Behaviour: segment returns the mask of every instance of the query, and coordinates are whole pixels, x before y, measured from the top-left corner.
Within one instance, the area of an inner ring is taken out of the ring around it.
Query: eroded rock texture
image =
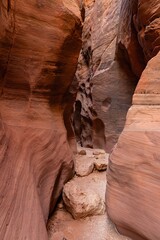
[[[140,76],[145,67],[146,63],[142,47],[141,46],[138,39],[137,26],[136,24],[135,26],[135,20],[137,16],[138,6],[138,1],[136,0],[123,0],[122,2],[119,21],[119,27],[117,39],[117,57],[122,66],[127,64],[128,66],[131,70],[137,77],[138,80]]]
[[[143,0],[139,0],[138,3],[138,10],[136,16],[134,16],[134,23],[136,27],[138,34],[139,41],[143,49],[143,51],[145,55],[146,60],[150,59],[157,54],[160,49],[160,17],[159,19],[160,13],[160,4],[159,0],[152,1],[152,0],[147,1]]]
[[[132,34],[132,29],[128,27],[128,28],[122,37],[117,40],[117,36],[121,31],[123,20],[120,24],[120,12],[122,1],[120,0],[109,1],[101,0],[94,1],[85,1],[85,9],[86,15],[84,24],[82,41],[83,40],[82,50],[76,75],[80,83],[77,100],[82,103],[81,112],[82,122],[75,125],[79,125],[79,133],[81,136],[81,145],[86,146],[90,146],[98,148],[104,148],[109,153],[117,141],[119,135],[122,131],[124,126],[126,114],[131,104],[131,100],[137,81],[137,76],[133,74],[130,62],[126,53],[128,50],[128,45],[133,43],[134,40],[135,47],[132,52],[140,48],[141,48],[136,37],[131,41],[130,37]],[[125,17],[128,25],[128,21],[132,22],[133,11]],[[124,51],[117,49],[117,41],[119,41],[119,45],[123,50],[125,43],[127,49],[124,55]],[[139,76],[142,71],[143,66],[140,65],[138,74]],[[86,123],[84,128],[83,126],[84,118]],[[122,57],[124,64],[120,64]],[[131,10],[131,5],[126,6]],[[133,28],[135,32],[134,25]]]
[[[53,1],[31,1],[17,1],[19,0],[10,1],[2,0],[0,3],[0,80],[1,84],[0,109],[0,134],[1,138],[0,151],[0,239],[7,240],[43,240],[48,239],[45,225],[49,215],[52,211],[61,192],[64,183],[72,176],[73,170],[72,154],[67,141],[67,136],[63,121],[63,109],[67,106],[68,100],[68,90],[74,76],[79,52],[81,45],[81,26],[80,1],[73,0]]]
[[[135,25],[140,26],[137,28],[138,38],[140,43],[143,48],[144,55],[146,60],[151,59],[143,72],[133,97],[133,104],[128,113],[125,127],[110,157],[108,172],[107,203],[107,208],[109,215],[117,226],[120,232],[131,237],[136,240],[158,240],[160,235],[160,231],[159,227],[160,223],[160,207],[159,203],[160,195],[159,179],[160,167],[159,155],[160,123],[159,119],[160,111],[160,100],[159,96],[160,92],[160,87],[159,83],[160,79],[160,53],[158,53],[160,45],[159,40],[160,37],[159,24],[158,25],[160,13],[160,5],[159,1],[143,1],[139,0],[137,12],[134,16],[135,21]]]

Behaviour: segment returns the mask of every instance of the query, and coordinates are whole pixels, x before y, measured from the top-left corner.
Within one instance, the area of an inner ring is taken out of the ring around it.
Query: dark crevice
[[[6,68],[4,72],[2,83],[1,97],[3,95],[4,91],[4,89],[6,82],[7,75],[10,61],[11,60],[12,50],[14,45],[15,37],[16,20],[15,14],[16,10],[16,0],[14,3],[13,21],[13,31],[12,36],[13,36],[10,44],[10,48],[8,54],[7,62],[6,64]],[[8,0],[7,11],[9,12],[11,5],[11,0]]]
[[[9,12],[11,8],[11,0],[8,0],[7,3],[7,11],[9,14]]]

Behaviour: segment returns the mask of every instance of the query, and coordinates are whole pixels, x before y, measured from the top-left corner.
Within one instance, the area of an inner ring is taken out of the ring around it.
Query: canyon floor
[[[70,213],[66,209],[62,200],[58,205],[56,210],[54,214],[49,221],[48,226],[48,230],[49,240],[132,240],[121,235],[117,232],[115,227],[110,220],[107,215],[105,211],[99,215],[94,215],[94,209],[93,214],[89,214],[88,216],[82,218],[74,219]],[[71,181],[73,188],[76,186],[82,190],[82,194],[88,193],[88,198],[91,190],[95,192],[105,203],[106,180],[107,182],[106,174],[106,170],[102,170],[102,168],[99,172],[96,168],[92,169],[88,164],[88,169],[90,169],[86,176],[79,176],[75,175],[75,176]],[[79,152],[86,152],[86,155],[82,155],[78,154],[78,162],[83,164],[83,161],[88,159],[91,160],[100,161],[99,167],[103,168],[104,166],[102,158],[102,154],[98,155],[98,152],[92,152],[95,150],[80,148]],[[80,169],[81,174],[77,175],[85,175],[85,169],[78,164],[77,173]],[[70,189],[71,193],[74,189]]]

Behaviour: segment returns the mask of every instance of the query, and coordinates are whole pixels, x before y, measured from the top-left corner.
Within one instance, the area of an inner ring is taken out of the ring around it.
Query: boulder
[[[84,156],[82,156],[76,157],[75,164],[75,171],[77,176],[83,177],[89,175],[91,172],[92,174],[92,172],[94,168],[93,158],[89,157],[86,155]]]
[[[65,205],[67,209],[72,215],[75,219],[82,218],[93,215],[99,215],[104,214],[105,209],[105,205],[104,202],[99,195],[94,191],[86,187],[87,188],[83,188],[74,181],[70,181],[64,186],[63,193],[63,200]]]

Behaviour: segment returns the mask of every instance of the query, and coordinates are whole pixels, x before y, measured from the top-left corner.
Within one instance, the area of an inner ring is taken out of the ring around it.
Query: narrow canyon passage
[[[85,17],[82,34],[82,49],[79,58],[76,76],[79,84],[74,113],[73,120],[74,127],[77,139],[80,145],[84,147],[103,148],[109,153],[111,151],[124,127],[127,112],[131,104],[134,91],[141,73],[145,66],[144,57],[136,35],[135,34],[135,28],[132,24],[132,18],[134,14],[135,3],[130,3],[116,0],[112,1],[84,1],[85,13]],[[136,58],[136,63],[132,61],[132,57]],[[130,49],[130,45],[133,45],[134,49]],[[123,9],[122,4],[124,5],[125,9]]]
[[[159,182],[160,166],[160,94],[160,0],[29,0],[25,1],[17,0],[0,0],[0,240],[132,240],[160,240],[160,186]]]
[[[48,230],[49,240],[106,240],[131,240],[126,237],[119,234],[115,228],[115,227],[108,217],[105,208],[105,201],[106,183],[107,181],[106,176],[106,172],[108,161],[109,154],[106,154],[104,150],[98,149],[84,148],[78,147],[78,153],[75,158],[75,168],[76,174],[73,179],[66,184],[63,191],[63,201],[61,200],[58,205],[56,211],[50,219],[47,226]]]

